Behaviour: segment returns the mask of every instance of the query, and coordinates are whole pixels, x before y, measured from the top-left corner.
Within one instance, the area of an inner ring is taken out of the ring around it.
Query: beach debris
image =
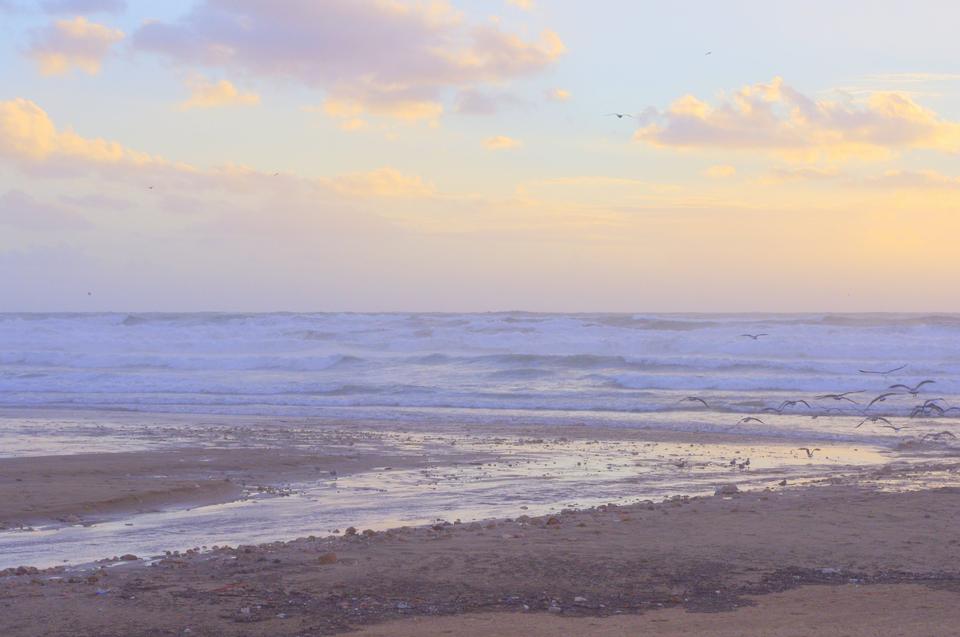
[[[321,554],[318,558],[319,563],[322,564],[327,565],[336,563],[338,561],[338,557],[336,553],[332,552],[326,552],[328,553]]]
[[[733,483],[727,483],[716,487],[714,494],[716,496],[731,496],[736,494],[740,492],[740,491],[737,485]]]

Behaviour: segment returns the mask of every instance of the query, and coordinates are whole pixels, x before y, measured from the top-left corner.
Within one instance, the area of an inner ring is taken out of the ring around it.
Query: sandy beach
[[[160,635],[288,636],[338,634],[358,630],[361,635],[651,634],[784,635],[940,635],[955,622],[958,580],[960,488],[955,485],[960,467],[944,449],[927,449],[927,457],[899,455],[795,478],[793,465],[774,462],[781,455],[792,463],[810,462],[790,443],[637,430],[551,430],[560,438],[544,439],[544,430],[530,426],[507,436],[495,427],[481,434],[410,427],[401,433],[337,424],[291,422],[259,429],[247,423],[243,437],[224,441],[223,422],[216,420],[191,428],[190,446],[81,454],[0,458],[2,543],[34,538],[30,555],[61,555],[59,536],[43,533],[99,534],[106,543],[100,561],[53,566],[62,560],[11,565],[0,576],[0,597],[6,635],[105,636]],[[495,482],[501,464],[522,491],[552,476],[570,493],[599,488],[622,496],[598,505],[535,507],[515,500],[469,511],[513,511],[493,519],[439,518],[433,523],[391,527],[354,509],[356,523],[295,534],[284,515],[270,516],[277,540],[215,546],[212,530],[191,536],[165,536],[169,549],[155,554],[125,553],[124,544],[149,516],[158,516],[164,529],[176,528],[181,513],[241,505],[240,512],[278,504],[297,518],[309,504],[302,485],[335,480],[346,501],[367,496],[347,488],[352,479],[398,485],[380,497],[413,497],[409,502],[430,501],[449,483],[460,500],[475,497],[463,476],[479,471]],[[688,487],[711,493],[642,500],[622,497],[643,484],[621,476],[616,462],[598,463],[585,449],[601,458],[628,458],[635,474],[645,463],[670,464],[678,447],[694,465],[700,457],[707,478]],[[117,438],[136,448],[150,427],[124,429],[133,419],[118,418],[111,424]],[[568,457],[599,465],[581,474],[541,473]],[[729,447],[753,456],[752,468],[725,467]],[[99,420],[94,418],[62,426],[77,437]],[[405,472],[426,478],[420,486],[406,483]],[[194,537],[211,538],[194,546],[183,543]],[[874,452],[850,450],[848,459]]]

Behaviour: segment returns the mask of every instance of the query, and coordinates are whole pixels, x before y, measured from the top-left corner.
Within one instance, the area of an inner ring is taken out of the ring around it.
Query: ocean
[[[0,407],[314,417],[343,420],[478,421],[595,424],[849,440],[909,435],[942,430],[941,424],[960,411],[925,412],[920,419],[908,417],[922,400],[941,397],[938,406],[960,405],[960,315],[824,314],[771,315],[603,314],[548,314],[507,312],[472,314],[387,313],[276,313],[254,314],[203,313],[0,314]],[[888,387],[900,383],[910,385],[931,378],[916,396]],[[878,420],[858,425],[866,416],[879,416],[910,429],[896,432]],[[848,400],[816,399],[817,395],[848,391]],[[899,393],[867,409],[871,399],[889,390]],[[787,400],[805,400],[779,413],[771,412]],[[860,371],[885,371],[906,365],[887,375]],[[747,415],[762,420],[736,424]],[[701,397],[709,407],[684,397]]]

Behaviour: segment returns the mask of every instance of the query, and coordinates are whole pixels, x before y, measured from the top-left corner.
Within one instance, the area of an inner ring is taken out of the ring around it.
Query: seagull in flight
[[[857,402],[847,397],[852,394],[863,393],[863,390],[859,390],[857,391],[851,391],[839,393],[825,394],[815,396],[815,398],[819,400],[832,399],[838,401],[842,401],[844,400],[852,403],[857,405]]]
[[[702,404],[705,408],[710,408],[710,405],[703,399],[699,397],[695,396],[687,396],[678,402],[698,402]]]
[[[742,334],[739,336],[750,338],[755,341],[762,337],[768,336],[770,334],[763,333],[759,333],[757,334]]]
[[[908,393],[915,396],[919,393],[921,387],[927,384],[935,384],[936,381],[928,379],[922,381],[913,387],[910,387],[904,384],[896,384],[887,388],[890,389],[895,389],[900,388],[904,389]]]
[[[808,458],[813,458],[814,454],[814,452],[818,451],[822,451],[821,450],[820,448],[816,448],[812,449],[805,447],[801,447],[803,448],[798,448],[798,450],[806,451],[805,452]]]
[[[891,424],[885,424],[880,426],[883,428],[887,428],[892,430],[897,433],[904,429],[909,429],[910,427],[903,425],[898,427],[898,426]]]
[[[907,367],[907,363],[898,367],[888,370],[884,371],[878,370],[866,370],[862,369],[858,370],[860,373],[869,374],[876,374],[885,376],[904,369]]]
[[[613,113],[609,113],[605,116],[614,116],[618,118],[619,119],[621,119],[625,117],[633,118],[633,116],[627,113],[623,113],[615,112]]]
[[[885,418],[880,416],[868,416],[858,424],[855,428],[859,428],[867,422],[871,422],[875,423],[878,422],[882,422],[888,425],[893,426],[891,422]]]
[[[898,392],[890,392],[879,395],[875,398],[867,405],[866,409],[868,409],[878,402],[883,402],[889,397],[898,395]]]
[[[743,424],[751,422],[756,422],[762,424],[766,424],[761,419],[754,417],[745,417],[741,419],[735,424]]]

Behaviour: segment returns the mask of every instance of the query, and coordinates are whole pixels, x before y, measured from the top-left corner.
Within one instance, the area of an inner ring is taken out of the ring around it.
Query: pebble
[[[739,489],[736,484],[732,483],[728,483],[718,486],[715,490],[715,496],[723,496],[734,495],[739,493]]]

